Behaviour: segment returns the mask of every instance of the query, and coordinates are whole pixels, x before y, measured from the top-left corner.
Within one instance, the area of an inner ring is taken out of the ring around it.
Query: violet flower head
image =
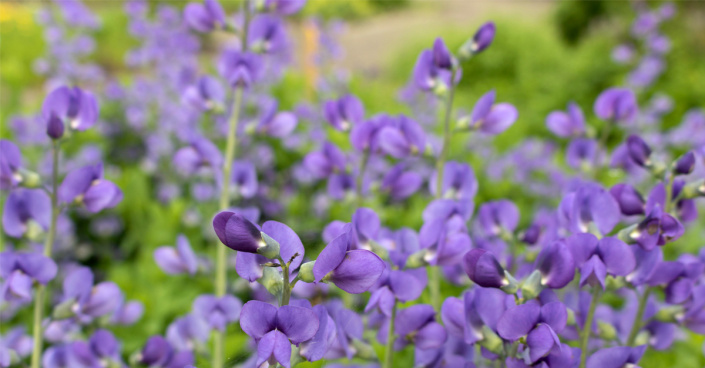
[[[244,198],[252,198],[257,193],[258,183],[256,170],[254,164],[248,160],[238,160],[233,162],[232,167],[232,184],[230,187],[231,190]]]
[[[94,285],[94,276],[90,269],[86,267],[78,267],[70,272],[63,281],[63,292],[62,305],[68,305],[71,313],[78,317],[84,321],[90,321],[95,318],[112,314],[119,308],[123,298],[122,293],[117,285],[112,282],[102,282]]]
[[[423,183],[423,177],[418,173],[414,171],[404,171],[405,167],[405,163],[399,163],[391,168],[385,175],[382,180],[381,187],[382,190],[388,192],[392,199],[397,200],[402,200],[414,194],[419,190]]]
[[[240,314],[240,325],[243,331],[258,342],[256,366],[259,366],[266,362],[272,365],[278,363],[285,367],[290,368],[291,344],[298,345],[314,337],[319,329],[318,315],[312,310],[307,308],[287,305],[278,308],[270,304],[255,300],[251,300],[244,305]]]
[[[188,87],[186,89],[182,95],[181,101],[197,110],[208,111],[219,111],[225,109],[225,91],[220,83],[215,78],[208,76],[203,76],[197,80],[195,84]]]
[[[463,258],[463,266],[466,273],[470,279],[481,287],[494,288],[500,288],[509,284],[504,268],[499,263],[492,253],[483,249],[476,248],[467,252]]]
[[[242,302],[237,298],[231,295],[226,295],[219,297],[212,295],[201,295],[193,302],[193,314],[207,321],[210,327],[220,331],[224,331],[227,325],[239,320],[242,307]]]
[[[276,100],[272,100],[266,105],[265,105],[259,122],[256,128],[257,133],[279,138],[284,138],[290,135],[295,129],[298,123],[298,119],[295,113],[287,111],[278,111],[278,104]]]
[[[536,268],[541,274],[541,285],[551,288],[560,289],[564,287],[572,281],[574,277],[576,264],[573,256],[570,250],[563,240],[557,240],[543,247],[536,259]]]
[[[517,206],[512,202],[508,200],[500,200],[498,201],[488,202],[479,207],[477,218],[485,235],[490,236],[500,236],[504,234],[513,234],[519,222],[519,212]]]
[[[218,64],[218,69],[219,73],[228,83],[233,88],[238,87],[249,88],[258,80],[262,71],[262,62],[257,54],[250,52],[245,52],[234,50],[226,50],[222,55]]]
[[[189,314],[185,316],[177,319],[167,328],[166,337],[170,344],[177,350],[186,350],[191,351],[204,344],[209,338],[211,331],[206,321],[192,314]]]
[[[220,3],[216,0],[206,0],[202,3],[190,3],[185,6],[183,16],[185,21],[191,29],[203,33],[212,31],[217,28],[225,28],[226,24],[225,13]]]
[[[683,224],[676,218],[670,214],[662,210],[665,206],[666,192],[664,184],[660,183],[650,193],[645,206],[646,217],[633,228],[629,228],[624,230],[629,241],[635,242],[645,250],[651,250],[658,246],[662,246],[669,242],[675,241],[682,236],[685,231]]]
[[[281,258],[287,262],[291,260],[290,269],[290,276],[293,280],[294,275],[294,271],[298,269],[302,262],[305,252],[303,244],[297,234],[285,224],[274,221],[267,221],[262,226],[262,232],[268,236],[279,244],[279,254]],[[272,258],[268,258],[263,255],[245,252],[238,252],[235,267],[239,276],[251,282],[255,281],[264,275],[263,263],[274,262],[278,262],[278,260]]]
[[[95,213],[99,212],[104,209],[115,207],[123,198],[123,193],[117,185],[103,178],[103,166],[101,162],[100,164],[87,166],[72,171],[66,176],[58,189],[58,197],[61,202],[69,204],[74,203],[80,204],[90,212]]]
[[[693,151],[689,151],[677,160],[674,165],[673,171],[675,175],[687,175],[693,172],[695,165],[696,159],[695,155]]]
[[[446,94],[452,83],[456,83],[460,80],[461,74],[459,70],[455,72],[455,79],[451,82],[451,78],[454,73],[452,70],[455,66],[455,62],[441,39],[437,39],[432,49],[425,50],[420,54],[414,67],[413,75],[414,85],[423,91],[431,91],[438,95]]]
[[[640,166],[645,167],[650,166],[651,162],[650,158],[652,151],[646,142],[640,137],[636,135],[630,135],[627,139],[626,144],[629,156],[632,160]]]
[[[572,102],[568,104],[567,111],[554,111],[549,114],[546,119],[546,124],[549,130],[558,137],[568,138],[566,137],[577,137],[585,134],[585,118],[582,109],[576,103]]]
[[[594,235],[587,233],[573,234],[566,241],[575,261],[576,266],[580,267],[580,286],[587,284],[593,286],[600,285],[604,290],[605,286],[605,278],[607,275],[618,276],[626,276],[632,272],[636,266],[636,261],[633,253],[629,246],[622,241],[614,237],[605,237],[599,240]]]
[[[638,215],[643,215],[645,212],[645,201],[642,195],[632,186],[628,184],[623,184],[622,183],[614,185],[610,190],[610,192],[617,202],[623,215],[629,216]]]
[[[514,106],[508,103],[499,103],[495,104],[496,92],[493,89],[482,96],[475,105],[470,116],[463,119],[458,123],[458,127],[462,129],[476,130],[489,135],[496,135],[501,133],[508,129],[515,122],[518,117],[518,111]]]
[[[632,122],[636,117],[638,113],[638,106],[635,95],[631,90],[622,88],[611,88],[602,92],[598,97],[594,105],[594,112],[600,119],[614,122],[627,124]]]
[[[400,350],[408,344],[413,344],[416,348],[425,350],[439,348],[447,341],[447,333],[444,327],[435,321],[435,312],[432,306],[424,304],[417,304],[400,310],[396,316],[394,328],[397,339],[394,344],[395,350]]]
[[[46,98],[42,106],[42,117],[47,124],[54,118],[59,118],[65,126],[72,130],[83,131],[89,129],[97,122],[99,113],[97,100],[94,95],[90,92],[82,90],[77,87],[69,87],[63,86],[52,91]]]
[[[603,235],[609,233],[620,220],[619,204],[606,190],[597,184],[593,183],[583,183],[576,191],[565,196],[560,204],[559,214],[570,230],[575,233],[582,232],[587,232],[593,229],[600,231]]]
[[[31,300],[33,291],[33,284],[35,281],[41,284],[45,285],[55,277],[57,272],[57,266],[53,260],[38,253],[30,253],[5,251],[0,254],[0,277],[4,280],[0,287],[0,300],[10,301],[15,300],[22,302],[27,302]]]
[[[92,335],[88,341],[78,341],[71,343],[70,349],[71,352],[69,356],[70,366],[80,368],[91,368],[99,366],[106,363],[113,364],[122,365],[120,354],[120,346],[118,341],[111,332],[103,329],[99,329]]]
[[[324,248],[313,265],[313,277],[315,282],[331,282],[348,293],[357,294],[367,291],[379,278],[386,268],[385,263],[373,252],[363,249],[351,250],[353,232],[352,227],[348,225],[347,229]]]
[[[323,110],[324,115],[329,124],[339,131],[347,131],[363,122],[365,111],[361,101],[355,95],[346,95],[337,100],[331,100],[324,103]]]
[[[386,153],[396,158],[404,158],[413,155],[422,154],[425,149],[425,134],[423,129],[417,122],[403,115],[394,120],[394,124],[382,128],[377,134],[379,147]]]
[[[198,259],[196,255],[193,251],[187,238],[183,235],[179,235],[177,238],[177,245],[175,248],[170,246],[163,246],[156,249],[154,253],[154,258],[157,264],[162,270],[168,274],[178,274],[187,273],[194,276],[198,269]]]
[[[478,187],[478,183],[474,172],[468,164],[450,161],[445,164],[440,190],[442,197],[448,199],[472,201],[477,193]],[[439,189],[437,186],[437,174],[435,171],[429,182],[430,192],[436,194]]]
[[[22,183],[23,180],[22,171],[23,166],[21,153],[18,147],[12,142],[8,140],[2,139],[0,141],[0,189],[7,190],[13,188]]]
[[[221,153],[217,146],[207,139],[202,137],[196,137],[191,140],[188,146],[181,148],[174,154],[172,162],[178,173],[184,176],[191,176],[195,174],[204,167],[208,167],[218,169],[222,166],[223,158]]]
[[[477,31],[472,38],[464,43],[459,50],[459,56],[463,59],[467,59],[483,51],[490,46],[494,39],[496,32],[496,27],[494,23],[490,21],[483,24]]]
[[[3,228],[6,234],[12,237],[19,238],[26,234],[31,238],[37,235],[36,233],[39,229],[36,225],[45,230],[49,228],[51,212],[51,200],[47,194],[41,189],[27,189],[19,188],[10,192],[5,203],[2,216],[2,222]]]
[[[379,217],[375,211],[369,208],[360,207],[354,212],[351,221],[352,237],[353,247],[356,249],[371,249],[371,243],[377,241],[378,235],[381,227],[381,223]],[[346,231],[343,227],[342,232]]]
[[[600,154],[598,142],[596,140],[587,138],[576,138],[571,141],[566,149],[566,161],[572,168],[579,169],[588,168],[594,165],[597,161],[598,155]]]
[[[287,41],[286,32],[282,20],[277,16],[265,14],[255,16],[250,23],[248,35],[248,44],[251,50],[262,54],[275,53],[281,51],[286,47]]]
[[[317,178],[325,178],[333,174],[343,172],[345,171],[346,161],[345,154],[335,145],[329,142],[325,142],[321,150],[312,152],[306,155],[303,162],[304,166]]]

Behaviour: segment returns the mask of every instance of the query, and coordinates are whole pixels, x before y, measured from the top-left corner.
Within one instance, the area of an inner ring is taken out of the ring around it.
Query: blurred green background
[[[408,112],[408,108],[397,100],[398,90],[408,82],[417,54],[441,35],[454,51],[484,20],[491,19],[497,23],[498,33],[492,48],[464,67],[464,74],[455,105],[469,111],[480,96],[494,87],[499,100],[513,103],[519,111],[518,123],[492,142],[503,151],[532,136],[549,136],[543,120],[550,111],[564,108],[569,101],[575,101],[584,108],[589,122],[599,127],[590,107],[598,93],[607,87],[623,84],[630,66],[614,64],[610,57],[612,48],[629,37],[629,26],[635,14],[628,1],[493,2],[489,1],[449,1],[427,2],[348,0],[311,0],[303,13],[292,20],[295,40],[303,18],[312,15],[349,21],[340,42],[347,53],[341,64],[352,71],[351,90],[364,101],[368,115],[380,112]],[[167,276],[153,264],[152,251],[160,245],[173,244],[177,233],[186,233],[197,252],[211,251],[199,227],[187,227],[182,219],[190,203],[184,198],[165,206],[154,199],[154,183],[137,165],[124,164],[115,180],[125,193],[125,199],[115,211],[122,218],[126,231],[110,239],[92,239],[86,230],[89,225],[79,222],[79,236],[96,244],[89,262],[104,277],[118,283],[129,298],[144,301],[146,313],[138,324],[115,330],[124,342],[124,351],[129,353],[139,348],[148,335],[161,333],[173,319],[187,312],[194,297],[211,289],[210,279]],[[36,112],[43,98],[43,80],[32,71],[32,62],[44,53],[42,29],[33,21],[38,4],[0,2],[0,135],[10,137],[9,116]],[[679,124],[686,110],[705,104],[705,7],[702,2],[678,2],[678,15],[661,28],[673,43],[672,51],[666,56],[667,71],[640,100],[646,101],[657,91],[673,97],[674,110],[663,118],[666,128]],[[95,60],[111,74],[123,80],[130,76],[123,62],[126,51],[137,43],[125,31],[128,21],[119,2],[88,2],[103,22],[97,34]],[[299,215],[308,210],[310,194],[304,191],[291,201],[286,211],[287,223],[301,234],[307,249],[320,249],[319,230],[332,219],[349,220],[350,203],[335,203],[329,219]],[[667,352],[651,352],[641,361],[643,367],[670,367],[699,368],[705,366],[702,350],[703,337],[688,333]],[[480,174],[480,191],[477,203],[499,198],[510,198],[522,207],[522,224],[528,223],[537,199],[523,192],[522,183],[492,183]],[[408,226],[419,229],[426,198],[419,197],[399,207],[386,207],[380,211],[384,224],[391,227]],[[307,81],[295,66],[274,90],[284,109],[295,106]],[[685,237],[670,246],[669,257],[684,251],[695,251],[703,245],[703,226],[692,226]],[[468,151],[463,137],[457,137],[452,148],[453,159],[472,161],[477,173],[483,173],[483,157]],[[240,360],[247,352],[244,335],[235,326],[228,341],[233,360]],[[120,142],[102,142],[97,134],[87,134],[82,140],[100,143],[106,151]],[[408,348],[398,362],[412,363],[413,351]],[[382,199],[370,199],[366,205],[377,208],[384,206]],[[602,177],[608,184],[620,179],[611,172]],[[239,4],[225,1],[226,7],[234,10]],[[181,2],[168,1],[169,5],[184,6]],[[341,143],[346,137],[334,136]],[[456,292],[450,287],[445,295]]]

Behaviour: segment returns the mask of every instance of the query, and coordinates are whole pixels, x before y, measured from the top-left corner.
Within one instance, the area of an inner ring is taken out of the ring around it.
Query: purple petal
[[[240,326],[244,332],[255,339],[261,339],[263,336],[276,327],[277,313],[277,308],[270,304],[255,300],[250,300],[242,308],[240,315]]]
[[[394,294],[400,301],[405,302],[415,300],[421,295],[426,285],[425,283],[421,283],[418,279],[411,274],[404,271],[397,270],[393,270],[390,272],[389,285]]]
[[[500,336],[508,340],[515,340],[528,334],[538,322],[540,317],[541,309],[537,302],[529,302],[525,304],[519,305],[507,310],[499,320],[497,326],[497,330]]]
[[[319,328],[319,321],[317,315],[313,310],[301,307],[291,306],[281,306],[277,312],[276,319],[276,323],[277,329],[284,333],[293,344],[297,344],[310,339],[315,335]]]
[[[499,103],[501,104],[494,105],[490,111],[486,116],[479,129],[486,134],[493,134],[495,135],[503,132],[509,128],[514,123],[518,117],[518,111],[513,105],[506,103]]]
[[[555,343],[551,329],[548,325],[540,324],[527,335],[527,345],[529,349],[529,355],[531,363],[534,363],[543,357],[547,355]]]
[[[305,253],[303,244],[297,234],[290,228],[286,225],[282,223],[274,221],[267,221],[262,226],[262,231],[278,242],[280,246],[280,254],[286,263],[293,259],[290,267],[292,271],[298,268],[302,262]]]
[[[622,241],[614,237],[605,237],[599,241],[599,244],[597,249],[608,273],[614,275],[621,276],[625,276],[632,272],[637,264],[633,253],[628,245]]]
[[[258,344],[257,352],[258,356],[256,366],[261,366],[266,362],[273,363],[272,358],[277,362],[286,368],[290,368],[291,344],[287,338],[282,332],[274,330],[264,335]]]
[[[384,271],[385,267],[385,263],[375,253],[365,250],[354,250],[348,252],[340,264],[336,267],[331,276],[331,280],[335,285],[349,293],[358,294],[366,291],[374,284]],[[315,272],[315,264],[314,266],[314,274]]]
[[[587,283],[594,287],[599,284],[604,290],[605,286],[606,269],[604,264],[598,255],[593,255],[590,259],[583,264],[581,268],[581,273],[580,286],[582,287]]]
[[[540,321],[550,326],[553,330],[557,332],[561,332],[565,328],[567,321],[568,316],[566,308],[564,304],[558,301],[550,302],[542,306],[541,309]]]
[[[347,224],[344,232],[325,247],[318,257],[313,267],[313,272],[316,283],[318,282],[335,269],[342,263],[350,244],[350,230],[351,225]]]

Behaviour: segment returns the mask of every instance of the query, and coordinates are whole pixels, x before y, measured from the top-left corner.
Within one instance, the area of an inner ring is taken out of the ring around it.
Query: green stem
[[[42,325],[46,296],[48,291],[46,285],[39,285],[37,290],[34,307],[33,334],[33,347],[31,361],[31,368],[39,368],[41,363],[42,350],[43,346],[43,332]],[[58,185],[59,149],[59,143],[54,140],[52,148],[52,181],[51,204],[52,208],[50,225],[44,247],[44,256],[51,258],[56,234],[56,225],[59,212],[58,199],[57,193]]]
[[[393,367],[393,348],[395,337],[394,335],[395,321],[397,309],[397,303],[396,299],[395,299],[389,324],[387,336],[387,342],[385,348],[385,357],[384,361],[383,368],[389,368]]]
[[[291,292],[291,285],[289,279],[289,268],[290,264],[286,263],[280,258],[283,280],[283,288],[281,298],[280,306],[284,306],[289,304]]]
[[[633,346],[635,342],[636,337],[642,325],[642,321],[646,306],[649,297],[651,292],[651,288],[647,286],[640,298],[637,311],[627,340],[627,346]]]
[[[445,113],[443,129],[443,143],[436,164],[436,189],[435,198],[438,199],[442,197],[442,186],[445,162],[449,153],[451,137],[450,125],[455,89],[454,81],[455,77],[455,69],[451,74],[451,81],[445,107]],[[427,269],[429,276],[429,287],[433,306],[436,311],[440,311],[441,304],[440,285],[440,274],[437,266],[428,266]]]
[[[370,155],[369,150],[365,150],[362,157],[358,174],[356,180],[356,188],[355,186],[356,194],[356,207],[361,207],[363,200],[362,194],[363,178],[366,167],[369,160]]]
[[[672,200],[673,187],[674,183],[675,175],[671,174],[669,178],[665,189],[666,189],[665,207],[664,211],[667,213],[670,213],[672,206],[675,201]]]
[[[580,368],[585,368],[586,366],[589,339],[592,331],[592,325],[596,308],[599,302],[601,290],[599,287],[593,287],[592,298],[591,302],[584,326],[582,331],[581,338],[581,357]]]

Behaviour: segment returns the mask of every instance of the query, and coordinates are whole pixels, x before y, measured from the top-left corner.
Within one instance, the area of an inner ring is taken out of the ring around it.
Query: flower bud
[[[522,297],[527,300],[536,298],[544,288],[541,283],[542,275],[539,270],[534,270],[529,276],[521,285]]]
[[[483,339],[479,342],[480,346],[481,346],[490,351],[497,354],[501,353],[503,350],[503,342],[501,338],[493,331],[486,325],[483,325],[482,330]]]
[[[257,253],[267,258],[274,259],[278,258],[280,255],[280,246],[278,242],[263,232],[260,232],[262,238],[265,244],[264,246],[260,246],[257,250]]]
[[[604,339],[605,340],[612,340],[616,339],[617,335],[617,333],[616,329],[613,324],[603,321],[598,321],[598,331],[600,338]]]
[[[263,269],[263,275],[260,279],[256,280],[262,285],[273,295],[280,295],[283,290],[283,281],[281,273],[277,270],[268,266]]]
[[[645,141],[640,137],[636,135],[630,135],[627,140],[627,149],[630,157],[634,162],[643,167],[647,167],[651,165],[650,157],[652,152],[651,149]]]
[[[423,249],[410,255],[407,259],[405,267],[410,269],[424,267],[430,264],[426,260],[427,249]]]
[[[458,55],[461,60],[468,60],[473,56],[483,51],[492,44],[496,32],[496,28],[494,22],[487,22],[480,27],[473,37],[473,38],[465,42],[458,51]]]
[[[63,137],[64,131],[64,125],[60,118],[55,115],[56,114],[51,114],[47,122],[47,127],[46,131],[48,136],[53,140],[57,140]]]
[[[701,179],[688,184],[684,188],[682,194],[684,199],[693,199],[693,198],[705,196],[705,179]]]
[[[694,152],[690,151],[679,158],[675,163],[673,169],[673,173],[676,175],[687,175],[691,173],[694,169],[695,165],[695,157]]]
[[[27,188],[38,188],[42,185],[40,175],[32,171],[27,170],[23,168],[20,168],[17,173],[20,178],[20,185]]]
[[[298,276],[301,281],[309,283],[313,283],[315,280],[315,278],[313,274],[313,267],[315,263],[315,261],[311,261],[302,264],[299,269]]]
[[[683,305],[670,305],[659,309],[654,318],[659,321],[669,323],[680,323],[684,315],[685,311]]]
[[[505,271],[496,259],[493,254],[483,249],[475,248],[466,253],[463,259],[463,266],[466,273],[471,280],[482,287],[499,288],[509,284],[505,276]]]

